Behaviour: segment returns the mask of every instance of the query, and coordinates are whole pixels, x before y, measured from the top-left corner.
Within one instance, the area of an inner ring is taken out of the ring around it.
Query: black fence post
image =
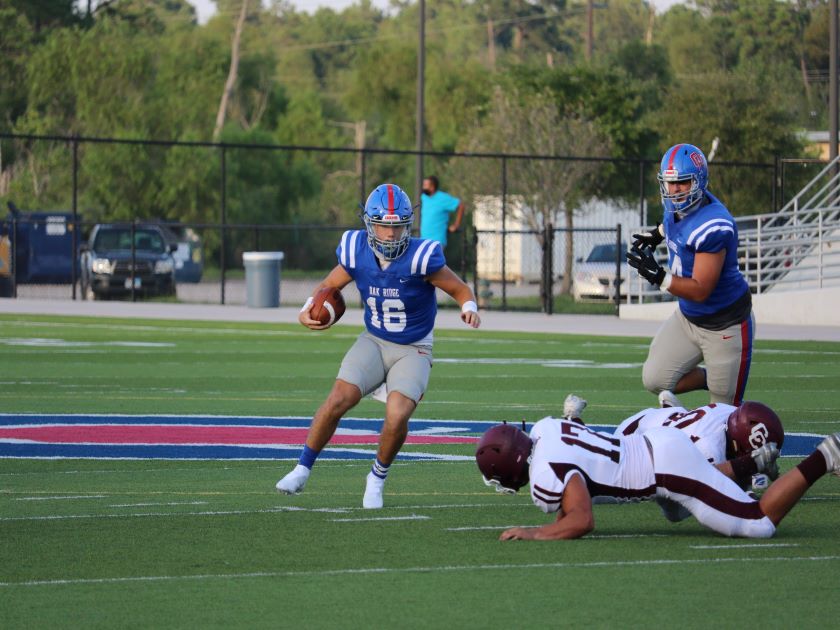
[[[366,189],[366,158],[367,154],[365,151],[361,151],[360,168],[360,202],[363,203],[365,202],[367,192]]]
[[[507,280],[506,275],[506,227],[507,193],[507,160],[505,156],[502,159],[502,201],[501,208],[502,212],[501,223],[502,232],[501,237],[501,262],[502,302],[501,306],[502,310],[507,310],[506,287]]]
[[[221,151],[220,176],[221,218],[220,237],[221,235],[220,254],[220,304],[225,305],[225,261],[226,239],[226,146],[220,145]]]
[[[620,293],[622,281],[621,268],[621,261],[624,254],[622,243],[622,227],[619,222],[616,226],[616,261],[615,298],[615,315],[619,317],[620,303]]]
[[[646,194],[645,177],[645,161],[640,158],[639,165],[639,222],[642,227],[646,224],[645,209],[645,198]]]
[[[461,231],[461,263],[460,268],[461,276],[462,280],[466,279],[467,263],[468,239],[466,224]]]
[[[777,196],[780,173],[780,157],[777,155],[774,156],[772,191],[772,205],[774,212],[780,209],[778,194]]]
[[[473,250],[475,254],[473,258],[473,293],[481,306],[482,300],[479,293],[478,284],[477,257],[478,237],[478,233],[475,229],[473,232]],[[484,308],[483,304],[481,308]]]
[[[78,207],[77,203],[78,179],[78,137],[74,137],[72,141],[72,236],[71,272],[72,294],[72,300],[76,301],[76,286],[77,282],[76,265],[78,258]]]
[[[15,213],[12,213],[12,238],[10,256],[10,277],[12,285],[12,297],[17,299],[17,244],[18,240],[17,223],[17,217]]]
[[[548,223],[545,229],[544,238],[543,266],[544,264],[543,274],[544,312],[550,315],[553,314],[553,262],[554,240],[554,228],[552,223]]]
[[[131,227],[131,271],[130,275],[131,291],[131,301],[136,302],[135,278],[136,270],[136,225],[137,221],[136,218],[132,220]]]

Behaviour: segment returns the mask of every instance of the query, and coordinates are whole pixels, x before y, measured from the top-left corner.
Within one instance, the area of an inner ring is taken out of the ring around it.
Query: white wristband
[[[673,276],[671,273],[666,273],[665,277],[662,282],[659,288],[662,293],[667,292],[671,284]]]
[[[461,309],[462,313],[473,312],[478,312],[477,304],[474,301],[470,300],[461,305]]]
[[[313,302],[314,301],[312,296],[309,296],[300,311],[302,313],[308,312]]]

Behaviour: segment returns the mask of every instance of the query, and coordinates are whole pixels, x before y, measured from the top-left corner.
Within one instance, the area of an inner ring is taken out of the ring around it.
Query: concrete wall
[[[774,324],[820,326],[840,326],[840,286],[816,290],[782,291],[759,295],[753,295],[753,307],[757,324]],[[629,320],[648,320],[661,321],[667,318],[677,307],[677,301],[671,302],[637,305],[621,305],[619,318]]]

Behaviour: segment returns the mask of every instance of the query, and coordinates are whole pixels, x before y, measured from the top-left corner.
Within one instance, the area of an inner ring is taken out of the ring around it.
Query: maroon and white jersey
[[[711,464],[719,464],[726,460],[726,431],[728,417],[737,407],[721,403],[713,403],[691,410],[687,410],[681,407],[651,408],[643,410],[623,421],[616,429],[614,434],[619,436],[640,435],[654,428],[663,427],[673,427],[679,429],[688,435],[696,447]]]
[[[561,509],[564,489],[571,476],[576,474],[582,477],[592,498],[607,497],[628,501],[652,498],[656,493],[653,463],[645,439],[641,434],[621,437],[608,433],[595,431],[574,420],[548,417],[536,422],[530,433],[534,446],[530,468],[530,479],[531,495],[535,505],[548,514]]]

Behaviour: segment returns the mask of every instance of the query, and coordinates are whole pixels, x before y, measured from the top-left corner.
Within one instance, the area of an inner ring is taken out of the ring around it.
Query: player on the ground
[[[814,482],[828,472],[840,473],[840,432],[827,437],[813,453],[773,483],[759,500],[755,500],[705,459],[685,433],[672,427],[655,428],[642,435],[619,436],[591,430],[581,423],[571,419],[546,418],[536,423],[529,435],[510,425],[498,425],[488,430],[480,440],[475,458],[486,483],[505,493],[514,493],[530,481],[532,500],[546,513],[558,513],[556,522],[537,528],[514,527],[503,532],[499,539],[557,539],[580,538],[594,529],[593,498],[603,496],[629,501],[659,497],[675,501],[695,516],[700,523],[724,535],[750,537],[771,537],[780,522]]]
[[[652,342],[643,369],[644,387],[655,394],[666,389],[678,393],[708,388],[711,401],[738,405],[743,398],[749,373],[755,327],[749,287],[738,266],[738,233],[733,217],[725,206],[707,190],[708,168],[705,156],[699,148],[689,144],[678,144],[667,150],[661,161],[659,176],[664,213],[663,223],[649,232],[634,234],[634,244],[627,253],[628,263],[653,285],[679,298],[679,309],[661,325]],[[663,268],[654,260],[653,251],[664,240],[668,250],[668,269]],[[706,369],[698,367],[702,360]]]
[[[714,403],[690,410],[680,406],[644,409],[621,422],[614,431],[615,435],[641,434],[651,429],[669,425],[687,433],[695,446],[708,460],[744,488],[754,474],[765,473],[773,480],[778,476],[778,467],[771,461],[767,470],[758,470],[751,453],[768,443],[774,443],[780,451],[784,440],[784,429],[776,413],[766,405],[753,401],[745,401],[738,407],[721,403]]]
[[[664,390],[659,396],[661,407],[644,409],[623,420],[614,431],[615,435],[625,436],[633,434],[642,434],[650,429],[670,426],[681,430],[687,434],[696,448],[722,472],[746,488],[752,476],[762,474],[774,479],[779,476],[775,459],[784,442],[784,429],[776,413],[765,404],[748,400],[738,407],[721,403],[714,403],[691,410],[684,408],[674,394]],[[564,417],[574,419],[583,423],[582,417],[587,401],[571,393],[564,402]],[[774,443],[774,449],[756,452],[768,443]]]
[[[738,407],[716,403],[690,410],[681,406],[678,398],[670,392],[664,391],[658,396],[662,407],[644,409],[621,422],[614,431],[614,435],[624,436],[643,433],[654,428],[672,427],[683,431],[706,460],[745,490],[751,483],[754,490],[765,490],[770,480],[778,478],[779,472],[776,460],[784,441],[784,430],[780,420],[773,410],[759,402],[747,401]],[[657,497],[657,502],[668,520],[678,522],[692,515],[685,508],[673,501]],[[564,417],[576,419],[582,423],[581,415],[588,401],[570,393],[564,404]],[[599,497],[595,503],[614,503],[619,501],[608,497]]]
[[[298,465],[275,485],[278,491],[292,495],[303,490],[315,461],[334,433],[342,416],[361,400],[384,384],[386,388],[386,410],[376,458],[367,477],[363,508],[382,508],[383,488],[391,464],[405,441],[409,419],[427,388],[432,362],[433,329],[437,310],[435,290],[439,288],[454,298],[461,308],[461,318],[468,326],[479,328],[480,320],[473,292],[446,264],[439,242],[410,237],[414,215],[409,196],[394,184],[381,184],[369,195],[362,214],[365,230],[351,230],[344,233],[337,249],[338,264],[314,290],[327,286],[341,289],[354,280],[364,305],[365,330],[345,355],[332,390],[314,415]],[[302,309],[298,320],[313,331],[328,328],[310,317],[311,296]]]

